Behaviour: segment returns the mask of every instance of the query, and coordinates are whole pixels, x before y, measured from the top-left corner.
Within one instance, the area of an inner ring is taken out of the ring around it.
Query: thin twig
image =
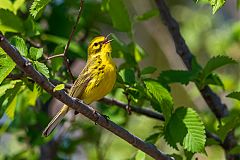
[[[45,59],[46,61],[54,58],[63,57],[66,55],[62,54],[58,54],[56,55],[55,55],[48,57]]]
[[[80,19],[81,14],[83,9],[82,10],[83,6],[83,0],[80,0],[80,5],[78,13],[77,19],[72,29],[70,36],[66,45],[64,49],[63,56],[64,54],[64,62],[66,66],[72,81],[73,83],[74,81],[74,77],[72,73],[68,62],[67,53],[69,47],[74,33],[76,29]]]
[[[173,159],[159,150],[154,145],[147,143],[143,141],[123,128],[119,126],[110,120],[106,120],[106,118],[98,113],[95,112],[93,108],[83,103],[76,99],[71,97],[65,92],[63,90],[59,91],[53,91],[55,86],[51,83],[50,83],[48,79],[36,70],[32,65],[30,61],[29,61],[25,58],[21,56],[17,49],[12,46],[0,32],[0,46],[13,60],[24,73],[30,77],[44,89],[50,94],[68,106],[82,114],[88,118],[121,138],[126,141],[130,144],[141,150],[152,157],[159,160],[168,160]]]
[[[130,105],[131,111],[133,111],[133,112],[148,116],[149,117],[157,119],[163,121],[165,120],[163,115],[159,113],[153,111],[149,109],[142,108],[138,106],[136,106]],[[129,105],[127,104],[117,100],[105,97],[102,99],[98,101],[101,102],[105,104],[111,105],[115,105],[123,109],[127,109],[125,108]]]

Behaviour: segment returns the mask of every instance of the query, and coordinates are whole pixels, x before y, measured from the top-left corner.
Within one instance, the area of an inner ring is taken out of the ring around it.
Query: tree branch
[[[77,111],[96,123],[118,136],[129,143],[130,144],[141,150],[150,156],[156,159],[161,160],[168,160],[172,159],[172,158],[163,153],[159,150],[154,145],[146,143],[139,138],[129,132],[123,128],[117,125],[113,122],[109,120],[106,120],[104,116],[100,115],[99,113],[95,113],[93,108],[83,103],[76,99],[71,97],[66,93],[63,90],[54,92],[53,90],[55,86],[44,76],[36,70],[28,60],[20,55],[18,51],[10,44],[4,36],[0,32],[0,45],[3,50],[10,56],[17,65],[26,75],[30,77],[44,89],[53,96],[73,109]]]
[[[170,33],[175,44],[176,49],[176,53],[180,56],[187,68],[190,70],[192,69],[192,63],[193,55],[186,44],[184,39],[181,34],[179,29],[179,25],[175,19],[174,19],[170,13],[168,8],[164,1],[165,0],[155,0],[155,1],[160,12],[161,17],[166,26],[167,26]],[[201,94],[211,110],[215,115],[218,119],[220,119],[226,116],[229,112],[226,105],[222,103],[220,98],[216,93],[215,94],[207,84],[203,89],[198,88]],[[231,138],[230,139],[235,143],[230,143],[232,144],[236,144],[236,139],[233,135],[232,133],[229,133],[226,138],[227,139]],[[224,145],[224,149],[227,151],[229,147],[230,146]],[[235,145],[231,145],[232,148]]]

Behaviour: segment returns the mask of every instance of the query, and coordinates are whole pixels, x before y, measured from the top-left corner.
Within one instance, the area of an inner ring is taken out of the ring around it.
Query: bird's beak
[[[108,39],[108,38],[111,34],[111,33],[107,35],[104,40],[103,43],[104,44],[110,43],[110,42],[114,40],[112,39]]]

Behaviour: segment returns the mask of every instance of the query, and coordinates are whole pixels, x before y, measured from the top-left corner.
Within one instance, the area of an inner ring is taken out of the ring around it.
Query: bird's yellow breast
[[[85,102],[83,103],[89,104],[102,98],[112,90],[114,86],[116,79],[116,67],[113,61],[110,58],[110,60],[100,64],[94,71],[95,72],[96,72],[94,77],[88,84],[88,86],[84,91],[80,99],[81,99]]]

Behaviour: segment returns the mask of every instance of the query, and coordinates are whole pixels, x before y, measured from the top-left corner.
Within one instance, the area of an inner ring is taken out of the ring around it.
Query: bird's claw
[[[110,117],[106,115],[99,113],[95,110],[94,109],[93,114],[97,115],[96,116],[95,125],[97,125],[97,122],[99,118],[99,115],[97,114],[99,114],[104,117],[107,122],[108,122],[109,119],[110,121]]]

